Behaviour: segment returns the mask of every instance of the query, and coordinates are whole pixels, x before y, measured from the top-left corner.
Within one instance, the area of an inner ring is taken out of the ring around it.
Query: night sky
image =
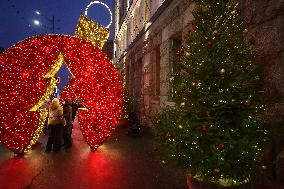
[[[45,28],[52,26],[51,22],[42,16],[36,14],[36,9],[43,15],[49,18],[55,17],[55,34],[61,34],[74,35],[79,17],[84,12],[87,5],[93,1],[89,0],[0,0],[0,16],[1,20],[0,29],[0,47],[4,47],[6,49],[18,42],[32,36],[52,33],[51,29]],[[95,4],[88,9],[88,17],[93,20],[98,22],[104,26],[108,25],[110,18],[108,11],[103,5]],[[114,0],[104,0],[100,1],[108,5],[113,13],[114,7]],[[44,26],[37,26],[32,22],[36,19],[39,20]],[[110,37],[113,38],[113,25],[112,23]]]

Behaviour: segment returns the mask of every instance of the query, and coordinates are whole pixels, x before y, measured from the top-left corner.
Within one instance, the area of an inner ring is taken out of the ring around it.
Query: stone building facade
[[[114,63],[118,64],[122,64],[125,69],[126,81],[130,94],[133,99],[133,105],[132,109],[139,113],[140,122],[141,124],[150,126],[150,117],[158,112],[161,108],[171,103],[171,92],[169,78],[173,71],[173,65],[175,53],[185,39],[190,27],[190,24],[193,19],[192,13],[194,6],[191,1],[185,0],[166,0],[162,1],[156,0],[132,1],[132,4],[127,3],[121,3],[121,1],[117,1],[115,22],[114,57]],[[127,5],[124,9],[124,15],[119,12],[125,4]]]
[[[191,30],[191,23],[194,19],[192,13],[195,7],[191,0],[116,0],[115,17],[114,61],[113,62],[125,70],[125,74],[126,84],[134,101],[132,108],[139,113],[139,119],[141,124],[151,126],[149,117],[161,110],[161,108],[172,103],[171,99],[172,95],[170,83],[169,81],[174,70],[173,64],[177,48],[185,42],[187,33]],[[277,96],[279,100],[268,114],[271,120],[271,126],[273,133],[273,139],[267,146],[264,157],[276,162],[274,170],[267,170],[271,176],[284,185],[284,13],[284,0],[237,0],[239,3],[239,8],[243,17],[249,25],[247,39],[251,45],[257,56],[255,61],[265,61],[265,75],[268,95]],[[274,183],[267,184],[263,184],[258,188],[278,188]]]
[[[284,0],[239,0],[241,14],[248,24],[249,26],[247,40],[251,43],[253,43],[253,49],[256,54],[256,62],[265,62],[265,80],[268,90],[266,90],[266,94],[278,98],[278,102],[268,112],[268,118],[270,118],[270,125],[272,133],[272,140],[268,142],[263,158],[265,158],[276,164],[266,170],[271,180],[265,180],[256,187],[260,189],[277,189],[284,188]],[[273,181],[277,180],[277,182]]]

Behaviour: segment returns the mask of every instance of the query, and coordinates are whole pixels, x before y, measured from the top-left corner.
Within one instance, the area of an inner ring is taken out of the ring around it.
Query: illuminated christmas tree
[[[247,31],[246,26],[237,9],[237,5],[230,0],[195,0],[197,7],[194,13],[195,20],[192,24],[192,30],[188,36],[187,44],[177,52],[178,72],[174,74],[171,80],[174,91],[173,98],[176,106],[165,108],[162,113],[155,117],[155,131],[157,142],[164,151],[167,158],[175,160],[198,179],[226,184],[238,184],[251,181],[258,155],[261,150],[261,145],[265,140],[267,132],[264,122],[260,115],[264,108],[262,93],[262,84],[260,66],[254,63],[254,55],[244,40],[244,36]]]

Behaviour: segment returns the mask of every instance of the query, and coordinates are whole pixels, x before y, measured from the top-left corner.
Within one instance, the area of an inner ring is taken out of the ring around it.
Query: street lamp
[[[50,18],[46,16],[37,10],[36,9],[35,13],[40,16],[44,18],[51,23],[51,27],[41,24],[39,20],[34,20],[34,24],[38,26],[41,25],[45,28],[51,30],[52,33],[56,32],[55,31],[55,29],[59,29],[60,28],[55,28],[55,17],[53,15],[52,18]],[[56,20],[56,21],[60,21],[61,20]]]
[[[35,25],[40,25],[40,21],[39,20],[35,20],[33,21]]]

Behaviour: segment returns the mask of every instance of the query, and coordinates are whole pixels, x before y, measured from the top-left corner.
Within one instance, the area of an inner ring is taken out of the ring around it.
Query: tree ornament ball
[[[210,111],[206,111],[205,114],[207,117],[212,117],[212,112]]]
[[[218,149],[220,150],[224,150],[225,149],[225,145],[222,143],[221,143],[217,145]]]
[[[213,33],[214,36],[219,36],[221,34],[216,30],[214,30]]]
[[[184,86],[183,88],[180,89],[178,93],[181,94],[185,94],[187,90]]]
[[[185,55],[186,58],[189,58],[191,54],[192,53],[186,52]]]
[[[215,168],[214,170],[213,168],[214,173],[219,173],[220,171],[220,169],[219,168]]]
[[[221,75],[224,75],[226,71],[225,70],[223,67],[219,72]]]
[[[180,52],[178,52],[180,51],[176,52],[176,57],[179,57],[180,56]]]
[[[78,118],[81,131],[86,141],[92,149],[95,149],[105,141],[115,127],[120,115],[122,104],[122,89],[118,74],[112,63],[102,51],[86,41],[74,37],[62,35],[43,35],[30,38],[20,42],[11,47],[0,55],[0,90],[1,90],[0,103],[3,108],[0,108],[0,142],[10,150],[18,154],[23,153],[31,141],[39,125],[40,111],[30,111],[33,106],[42,98],[50,84],[50,79],[43,77],[56,65],[56,61],[60,53],[63,55],[64,62],[68,67],[74,76],[65,87],[61,90],[60,97],[63,100],[68,97],[74,100],[79,99],[82,104],[86,107],[86,111],[78,110]]]
[[[201,129],[201,131],[206,132],[208,131],[208,127],[206,126],[202,126]]]
[[[208,39],[207,42],[208,46],[212,46],[214,42],[212,39]]]
[[[227,40],[227,46],[229,47],[233,47],[234,45],[234,41],[232,39],[228,39],[230,40]]]
[[[196,25],[192,24],[192,30],[194,31],[198,29],[198,27]]]
[[[184,48],[182,46],[176,53],[176,55],[177,57],[184,53]]]
[[[184,51],[184,47],[181,47],[179,50],[180,53],[184,53],[185,49]]]
[[[165,136],[166,140],[167,139],[171,138],[171,135],[168,131]]]

